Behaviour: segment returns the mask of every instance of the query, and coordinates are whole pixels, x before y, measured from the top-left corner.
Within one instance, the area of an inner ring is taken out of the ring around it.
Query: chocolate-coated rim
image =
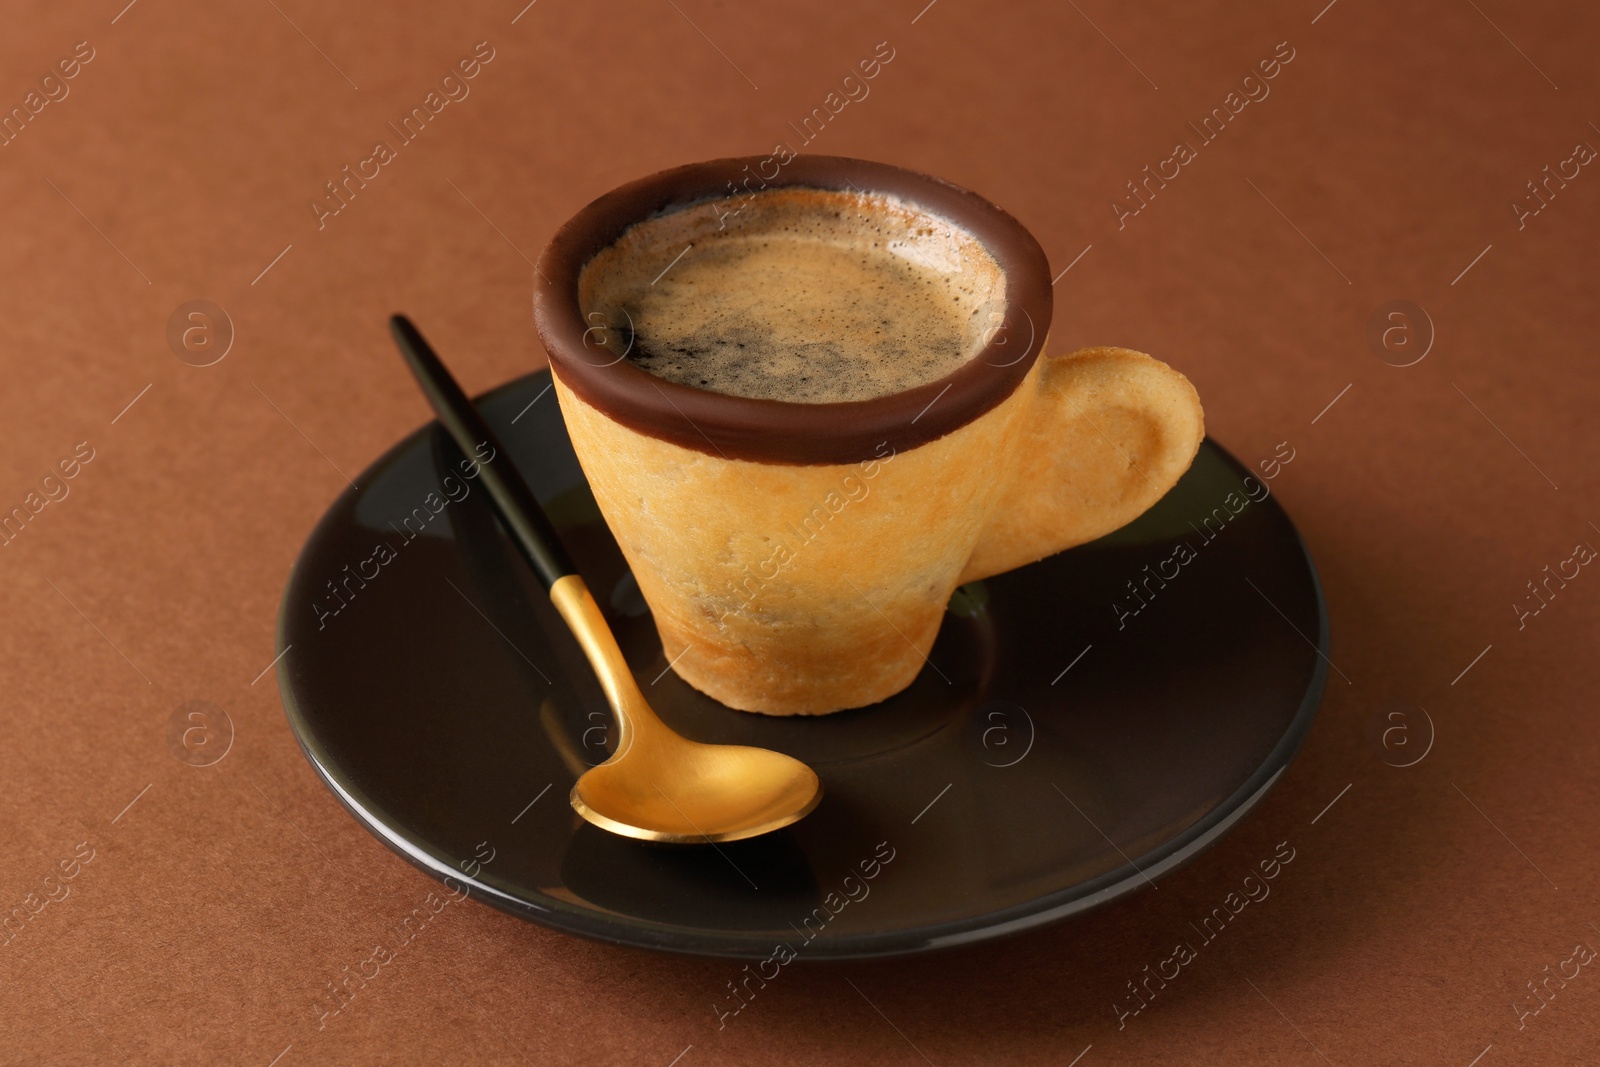
[[[828,156],[795,156],[768,180],[763,174],[777,164],[773,157],[750,156],[689,164],[628,183],[591,202],[558,230],[536,264],[534,320],[557,377],[579,397],[609,417],[641,433],[709,454],[760,462],[790,464],[850,463],[875,457],[885,442],[900,452],[946,435],[1002,402],[1032,368],[1051,322],[1052,306],[1048,260],[1035,238],[1011,215],[975,193],[936,178],[883,163]],[[633,223],[699,201],[723,196],[731,213],[741,203],[729,186],[753,190],[789,186],[889,194],[951,221],[982,242],[1004,272],[1006,305],[1002,327],[982,349],[952,373],[925,385],[864,401],[814,404],[741,397],[711,392],[659,378],[585,340],[586,326],[579,303],[578,280],[582,267]]]

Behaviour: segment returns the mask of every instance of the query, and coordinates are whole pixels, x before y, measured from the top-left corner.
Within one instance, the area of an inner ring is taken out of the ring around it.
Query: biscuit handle
[[[1020,388],[1032,394],[999,501],[959,581],[965,583],[1000,573],[1096,538],[1127,524],[1159,500],[1188,468],[1204,435],[1203,414],[1195,389],[1182,374],[1148,355],[1122,348],[1098,347],[1040,359]]]

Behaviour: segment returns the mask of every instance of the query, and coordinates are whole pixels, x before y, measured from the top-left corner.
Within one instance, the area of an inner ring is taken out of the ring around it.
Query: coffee
[[[1043,357],[1052,318],[1052,272],[1043,251],[1022,224],[985,199],[947,183],[885,164],[805,154],[785,161],[777,178],[762,158],[709,161],[651,175],[597,198],[559,229],[537,263],[533,308],[564,424],[593,495],[651,611],[664,659],[684,682],[729,707],[780,715],[813,715],[873,704],[902,691],[926,669],[953,590],[1121,528],[1161,497],[1187,468],[1204,435],[1203,411],[1186,378],[1148,356],[1111,347]],[[741,172],[774,182],[749,195],[724,195]]]
[[[980,240],[952,222],[892,196],[800,187],[765,190],[743,201],[705,200],[638,222],[583,266],[578,297],[590,330],[585,340],[663,379],[724,394],[805,403],[862,401],[938,381],[974,356],[1004,309],[1005,274]]]

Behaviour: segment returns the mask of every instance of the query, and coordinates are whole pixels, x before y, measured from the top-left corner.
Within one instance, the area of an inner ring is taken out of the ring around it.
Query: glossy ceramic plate
[[[683,683],[665,661],[646,606],[590,495],[544,372],[502,386],[478,402],[581,565],[653,707],[677,730],[696,740],[769,746],[810,763],[826,786],[820,807],[797,825],[761,838],[718,846],[657,846],[614,837],[579,820],[566,801],[578,773],[607,757],[613,731],[606,703],[580,651],[494,518],[484,488],[458,471],[459,455],[433,423],[403,441],[362,474],[319,523],[295,566],[280,609],[278,678],[291,725],[315,769],[358,821],[422,870],[508,912],[583,937],[681,953],[756,958],[835,959],[901,955],[995,938],[1079,914],[1148,885],[1219,839],[1267,793],[1306,736],[1324,685],[1327,622],[1316,574],[1296,531],[1262,480],[1208,441],[1185,478],[1147,515],[1107,538],[957,591],[926,669],[909,689],[884,704],[816,719],[763,717],[726,709]]]

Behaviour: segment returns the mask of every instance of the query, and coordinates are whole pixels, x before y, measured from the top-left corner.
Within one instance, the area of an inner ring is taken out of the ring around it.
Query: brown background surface
[[[21,907],[80,841],[95,851],[68,889],[0,948],[0,1061],[7,1063],[524,1063],[1069,1064],[1214,1063],[1574,1064],[1600,1058],[1600,975],[1586,968],[1520,1029],[1514,1005],[1580,941],[1599,946],[1595,693],[1600,580],[1587,569],[1520,630],[1512,604],[1580,542],[1598,544],[1595,242],[1600,230],[1600,176],[1587,167],[1520,231],[1509,204],[1541,170],[1600,140],[1592,7],[1519,8],[1502,0],[1173,5],[896,3],[761,6],[706,0],[611,5],[552,0],[340,7],[295,0],[10,5],[0,37],[0,104],[9,110],[81,39],[96,57],[0,156],[0,506],[20,505],[55,461],[88,440],[96,457],[1,555],[5,747],[0,750],[0,907]],[[1266,802],[1219,846],[1160,886],[1089,917],[1006,943],[917,961],[791,969],[720,1033],[711,1006],[737,967],[586,944],[471,903],[450,907],[338,1017],[317,1028],[323,989],[436,886],[357,826],[319,783],[287,729],[269,666],[278,596],[297,549],[344,482],[427,416],[383,329],[389,311],[410,311],[476,392],[543,361],[530,321],[531,256],[580,204],[621,182],[681,161],[767,151],[882,40],[896,57],[810,147],[909,165],[979,190],[1023,219],[1062,270],[1052,350],[1104,342],[1152,351],[1192,376],[1215,438],[1249,462],[1288,440],[1297,455],[1273,485],[1319,561],[1332,615],[1334,677],[1306,749]],[[497,56],[416,142],[320,231],[307,204],[482,39]],[[1282,840],[1298,851],[1271,891],[1121,1031],[1111,1004]],[[1121,230],[1108,204],[1285,40],[1296,57],[1227,130]],[[1421,302],[1438,331],[1427,359],[1403,370],[1383,363],[1364,339],[1373,310],[1396,298]],[[169,352],[165,323],[178,304],[203,297],[227,310],[237,338],[220,364],[195,369]],[[223,761],[198,769],[175,759],[165,732],[176,707],[199,698],[225,707],[237,733]],[[1402,770],[1371,729],[1389,701],[1426,708],[1437,734],[1426,759]]]

